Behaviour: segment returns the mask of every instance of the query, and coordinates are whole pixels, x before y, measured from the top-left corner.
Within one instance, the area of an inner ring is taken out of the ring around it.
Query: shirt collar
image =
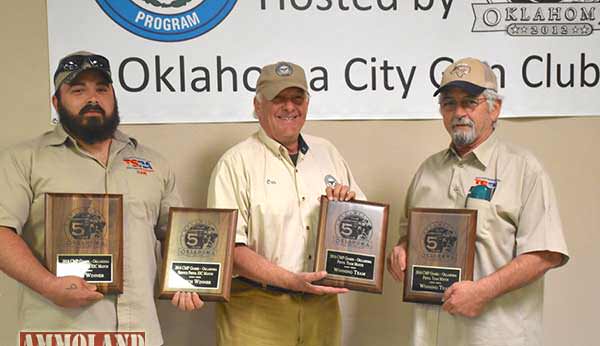
[[[467,160],[472,156],[485,167],[486,169],[489,163],[493,152],[496,146],[497,140],[495,129],[490,136],[482,143],[473,150],[465,157],[463,159]],[[458,160],[462,160],[458,154],[451,143],[446,152],[445,157],[447,159],[454,158]]]
[[[308,152],[309,148],[308,144],[306,142],[301,134],[300,133],[298,142],[299,146],[299,150],[304,156]]]
[[[76,143],[76,140],[70,135],[66,132],[62,125],[63,124],[57,124],[54,129],[48,136],[44,138],[44,144],[48,146],[55,146],[62,145],[68,140],[72,142],[72,143]],[[130,144],[134,147],[137,147],[138,141],[134,138],[128,136],[122,132],[118,130],[116,130],[113,136],[113,139],[124,144]]]
[[[287,152],[287,148],[267,135],[264,129],[260,128],[258,135],[259,139],[273,152],[277,155]],[[308,152],[309,146],[306,142],[300,133],[298,141],[299,150],[304,156]]]
[[[489,164],[492,154],[496,146],[497,138],[495,134],[495,129],[490,136],[482,143],[473,150],[472,152],[477,159],[486,169]]]

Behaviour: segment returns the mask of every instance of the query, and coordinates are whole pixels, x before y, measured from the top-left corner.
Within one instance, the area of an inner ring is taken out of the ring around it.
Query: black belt
[[[309,293],[291,290],[284,288],[270,285],[262,284],[253,280],[246,278],[247,277],[238,276],[236,279],[249,285],[258,288],[273,292],[286,294],[299,295],[308,295]]]

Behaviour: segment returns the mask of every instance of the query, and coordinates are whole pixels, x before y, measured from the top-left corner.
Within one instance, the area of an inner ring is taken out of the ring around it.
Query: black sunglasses
[[[60,72],[70,72],[74,71],[81,70],[86,63],[93,68],[97,68],[109,74],[110,76],[110,67],[108,59],[102,56],[98,55],[73,55],[61,59],[59,63],[56,71],[54,75],[54,79]]]

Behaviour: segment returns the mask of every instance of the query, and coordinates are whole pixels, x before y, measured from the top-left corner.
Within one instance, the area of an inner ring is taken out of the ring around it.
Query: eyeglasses
[[[108,59],[102,56],[98,55],[73,55],[63,58],[59,63],[57,69],[54,75],[55,79],[59,73],[64,72],[70,72],[74,71],[81,70],[86,63],[93,68],[97,68],[109,74],[110,76],[110,67]]]
[[[440,100],[440,105],[443,111],[450,112],[457,110],[458,104],[462,108],[470,112],[474,110],[482,103],[487,99],[484,97],[474,98],[466,97],[459,101],[452,98],[448,98]]]

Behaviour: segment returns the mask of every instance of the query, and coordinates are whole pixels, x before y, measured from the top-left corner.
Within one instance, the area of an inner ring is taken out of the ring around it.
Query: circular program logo
[[[134,34],[147,39],[166,42],[185,41],[203,35],[221,23],[229,15],[238,0],[96,0],[97,3],[108,16],[120,26]]]
[[[218,240],[218,233],[215,226],[202,221],[193,221],[185,226],[184,230],[181,234],[180,239],[180,254],[185,255],[210,255],[214,254]]]
[[[426,226],[426,229],[424,233],[423,244],[426,256],[438,258],[456,258],[456,250],[458,237],[456,232],[449,224],[442,222],[434,222]]]
[[[106,223],[102,214],[98,211],[91,208],[82,208],[73,210],[65,226],[67,235],[74,240],[81,241],[93,240],[96,241],[103,239]]]

